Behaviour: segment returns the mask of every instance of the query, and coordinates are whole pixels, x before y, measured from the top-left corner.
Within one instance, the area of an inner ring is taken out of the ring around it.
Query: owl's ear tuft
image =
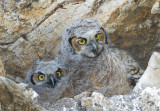
[[[106,44],[111,45],[111,40],[109,34],[105,28],[103,27],[99,28],[102,29],[104,32],[106,36]]]

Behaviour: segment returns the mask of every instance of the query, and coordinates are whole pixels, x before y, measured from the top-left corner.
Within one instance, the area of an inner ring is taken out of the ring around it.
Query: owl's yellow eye
[[[58,78],[62,77],[61,76],[61,72],[57,71],[56,73]]]
[[[82,39],[77,42],[81,45],[84,45],[86,42],[86,40],[84,39]]]
[[[39,80],[44,80],[45,79],[45,75],[43,74],[41,74],[38,76]]]
[[[96,40],[100,40],[99,39],[100,36],[98,32],[95,36]]]

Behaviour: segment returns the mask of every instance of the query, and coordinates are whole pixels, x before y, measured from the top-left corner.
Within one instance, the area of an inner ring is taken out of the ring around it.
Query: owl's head
[[[104,44],[108,44],[108,46],[111,42],[110,41],[109,34],[107,32],[97,20],[89,19],[83,19],[83,20],[73,23],[67,28],[65,33],[62,39],[62,40],[67,38],[69,40],[67,40],[70,46],[72,51],[76,54],[82,55],[88,57],[95,57],[99,55],[103,50]]]
[[[40,85],[50,87],[54,87],[58,81],[60,81],[63,77],[67,75],[67,71],[66,68],[63,67],[58,64],[55,60],[49,61],[36,60],[32,65],[32,66],[28,72],[26,78],[26,83],[27,83],[32,86],[33,85]]]
[[[58,68],[58,70],[49,74],[40,72],[35,73],[31,75],[31,81],[33,85],[42,85],[54,87],[57,82],[63,77],[66,75],[66,70],[62,68]]]

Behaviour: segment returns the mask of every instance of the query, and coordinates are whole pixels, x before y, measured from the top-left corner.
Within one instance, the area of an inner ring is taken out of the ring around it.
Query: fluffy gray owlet
[[[107,96],[110,96],[118,94],[124,94],[128,93],[132,91],[132,87],[130,86],[135,85],[135,84],[141,76],[143,72],[143,71],[139,66],[135,60],[126,52],[112,47],[111,44],[108,33],[107,32],[98,21],[90,19],[84,19],[70,24],[64,33],[62,37],[62,39],[61,54],[56,58],[59,62],[60,63],[65,64],[66,67],[68,67],[70,75],[70,81],[72,84],[74,88],[75,92],[75,94],[79,94],[83,91],[97,91],[102,93]]]
[[[55,104],[56,101],[63,97],[69,97],[72,95],[71,88],[69,82],[67,73],[66,68],[63,67],[58,64],[55,60],[49,61],[43,61],[38,60],[34,61],[29,71],[27,72],[25,82],[26,83],[28,84],[30,88],[34,88],[32,89],[37,92],[39,96],[38,99],[38,104],[40,104],[42,106],[50,106],[50,107]]]

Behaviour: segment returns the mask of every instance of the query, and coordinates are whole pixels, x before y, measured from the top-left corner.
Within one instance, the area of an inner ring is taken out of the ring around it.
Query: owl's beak
[[[97,54],[98,49],[96,43],[92,42],[91,44],[93,48],[92,51],[94,54]]]
[[[49,82],[52,87],[54,87],[55,81],[53,76],[50,76],[50,80],[49,78],[50,81]]]

